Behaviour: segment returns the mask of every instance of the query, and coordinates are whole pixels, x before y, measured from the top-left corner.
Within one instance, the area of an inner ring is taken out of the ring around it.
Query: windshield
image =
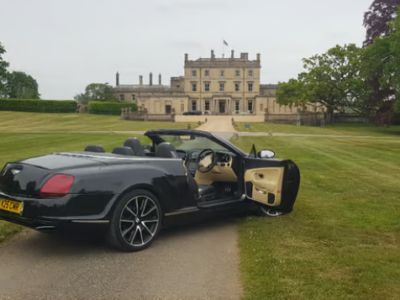
[[[168,142],[172,144],[176,149],[185,150],[196,150],[211,149],[215,151],[227,151],[227,149],[220,145],[205,137],[197,136],[189,136],[167,135],[159,135],[158,137],[162,139],[164,142]]]

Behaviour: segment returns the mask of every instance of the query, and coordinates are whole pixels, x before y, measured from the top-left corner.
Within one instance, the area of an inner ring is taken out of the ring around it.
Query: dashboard
[[[189,152],[189,151],[186,152],[182,150],[178,150],[178,154],[182,159],[186,160],[186,164],[188,171],[192,173],[196,172],[197,168],[197,164],[196,161],[201,151],[193,151]],[[215,151],[215,152],[217,156],[218,165],[221,167],[232,167],[232,163],[233,159],[236,155],[226,151]]]

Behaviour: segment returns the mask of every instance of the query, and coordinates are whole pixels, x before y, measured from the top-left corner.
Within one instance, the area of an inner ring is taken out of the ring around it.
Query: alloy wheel
[[[125,242],[134,247],[142,247],[151,241],[156,234],[159,226],[160,226],[160,212],[154,200],[145,195],[139,195],[128,201],[122,210],[119,222],[120,233]]]

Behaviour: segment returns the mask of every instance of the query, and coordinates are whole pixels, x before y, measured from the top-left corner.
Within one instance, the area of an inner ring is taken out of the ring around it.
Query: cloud
[[[202,48],[203,46],[202,44],[194,41],[188,40],[171,40],[170,43],[172,47],[183,49],[193,48],[196,49]]]
[[[199,1],[188,0],[184,1],[178,1],[167,4],[160,5],[155,9],[159,12],[164,13],[178,12],[194,10],[211,10],[213,11],[221,9],[227,9],[232,8],[232,3],[227,2],[223,1]]]

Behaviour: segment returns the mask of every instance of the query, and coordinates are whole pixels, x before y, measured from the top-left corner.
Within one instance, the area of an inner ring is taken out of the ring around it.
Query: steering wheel
[[[196,159],[197,169],[200,173],[206,173],[212,170],[215,165],[217,164],[218,160],[217,161],[218,158],[215,152],[211,149],[203,149],[199,154]],[[203,162],[204,159],[208,160],[207,161]]]

